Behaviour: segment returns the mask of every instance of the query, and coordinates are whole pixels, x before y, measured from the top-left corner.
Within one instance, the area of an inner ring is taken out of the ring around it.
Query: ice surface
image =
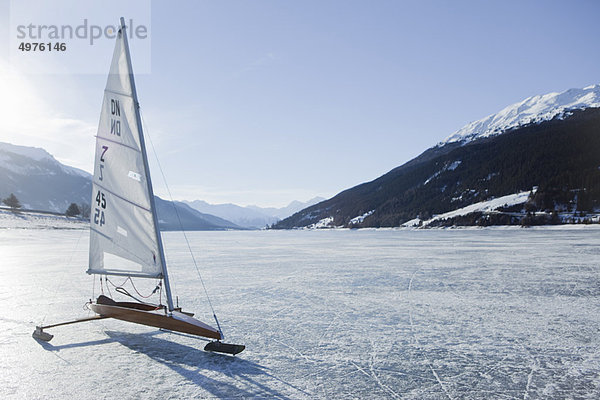
[[[0,397],[9,399],[222,398],[287,398],[291,399],[370,398],[449,399],[598,398],[600,389],[600,230],[597,226],[526,229],[402,230],[333,230],[197,232],[187,233],[228,342],[246,344],[247,350],[235,357],[202,352],[204,341],[109,319],[49,329],[56,337],[47,345],[30,338],[35,326],[87,316],[82,304],[100,290],[96,280],[86,275],[88,236],[87,230],[27,229],[0,229],[1,278],[0,283],[0,348],[3,370],[0,379]],[[213,323],[194,269],[179,231],[164,234],[171,278],[181,305],[207,323]],[[156,283],[150,279],[137,285],[141,293],[149,293]]]

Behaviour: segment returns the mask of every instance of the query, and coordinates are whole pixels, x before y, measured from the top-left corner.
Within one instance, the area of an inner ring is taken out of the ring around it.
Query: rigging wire
[[[105,282],[107,290],[109,294],[109,297],[112,298],[113,298],[112,294],[110,290],[110,288],[108,284],[108,279],[106,275],[105,276]]]
[[[129,279],[130,281],[130,277],[127,277],[123,282],[123,283],[119,285],[115,285],[111,280],[107,278],[108,282],[112,283],[110,284],[113,285],[116,289],[116,287],[120,287],[124,286],[127,282]]]
[[[148,130],[147,125],[143,116],[141,107],[138,105],[143,125],[144,125],[144,131],[149,140],[164,183],[179,224],[196,270],[201,282],[204,291],[221,337],[224,337],[222,331],[209,295],[195,258],[185,230],[183,227],[179,213],[175,204],[169,187],[152,140]]]
[[[162,285],[162,281],[158,281],[156,286],[152,292],[148,295],[146,296],[140,293],[136,287],[131,277],[127,277],[124,282],[120,285],[117,285],[113,283],[110,279],[106,278],[105,281],[109,282],[115,289],[117,289],[117,292],[124,294],[121,290],[120,292],[118,289],[123,289],[124,291],[124,285],[129,281],[135,292],[141,297],[145,299],[152,297],[157,291],[161,289]],[[127,296],[134,298],[135,297],[131,296],[127,291]]]
[[[159,305],[162,304],[162,285],[160,285],[159,292]]]
[[[130,294],[125,288],[121,287],[116,287],[115,290],[116,292],[129,297],[137,301],[138,303],[143,304],[150,304],[143,301]]]
[[[144,298],[148,298],[152,297],[155,293],[161,289],[162,285],[162,281],[159,281],[156,286],[153,290],[150,295],[146,296],[142,295],[138,290],[131,279],[130,280],[131,284],[134,290],[140,297]]]

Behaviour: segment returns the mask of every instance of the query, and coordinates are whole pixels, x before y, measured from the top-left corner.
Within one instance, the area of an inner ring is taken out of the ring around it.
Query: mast
[[[137,126],[139,133],[141,151],[145,170],[146,179],[148,186],[149,194],[149,198],[152,214],[154,221],[155,233],[157,241],[159,255],[162,267],[162,272],[167,299],[168,310],[173,311],[174,307],[168,275],[161,235],[159,229],[153,189],[150,174],[146,149],[140,114],[139,109],[139,105],[132,66],[126,30],[125,20],[121,16],[120,23],[123,37],[128,69],[131,85]]]

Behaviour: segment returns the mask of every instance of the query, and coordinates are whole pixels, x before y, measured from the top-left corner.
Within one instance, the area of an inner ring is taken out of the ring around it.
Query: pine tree
[[[7,206],[14,210],[15,209],[21,208],[21,205],[19,201],[16,196],[12,193],[11,192],[10,196],[2,200],[3,203]]]
[[[89,219],[91,210],[90,205],[86,203],[81,203],[79,206],[81,217],[85,219]]]
[[[67,210],[65,214],[72,217],[80,214],[80,210],[76,203],[71,203]]]

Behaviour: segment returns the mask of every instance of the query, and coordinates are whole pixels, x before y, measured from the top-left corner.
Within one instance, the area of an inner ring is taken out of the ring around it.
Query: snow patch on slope
[[[375,212],[375,210],[371,210],[363,214],[363,215],[352,218],[349,223],[352,224],[358,224],[363,222],[365,218],[371,215]]]
[[[421,219],[417,217],[402,224],[401,227],[417,227],[421,225]]]
[[[454,170],[460,165],[462,161],[461,160],[457,160],[448,165],[446,165],[439,171],[434,174],[424,182],[424,185],[426,185],[432,180],[438,176],[445,171],[449,170],[453,171]]]
[[[440,146],[455,142],[469,142],[476,139],[498,135],[509,129],[528,124],[541,122],[550,120],[556,117],[561,119],[569,115],[571,110],[600,107],[600,85],[593,85],[580,89],[570,89],[560,93],[556,92],[533,96],[505,108],[499,112],[468,124],[438,144]]]
[[[331,228],[334,226],[330,225],[333,223],[334,218],[332,217],[327,217],[322,219],[315,223],[309,225],[304,229],[318,229]]]
[[[475,212],[486,212],[493,211],[501,207],[515,205],[525,203],[528,199],[531,191],[525,191],[519,193],[503,196],[489,200],[472,204],[468,206],[436,216],[424,222],[422,226],[427,226],[433,221],[446,219],[469,214]]]

